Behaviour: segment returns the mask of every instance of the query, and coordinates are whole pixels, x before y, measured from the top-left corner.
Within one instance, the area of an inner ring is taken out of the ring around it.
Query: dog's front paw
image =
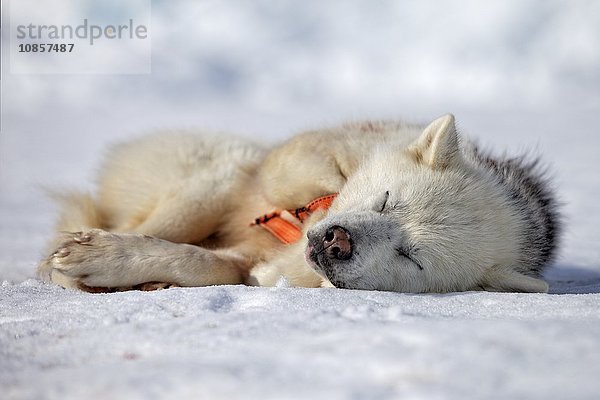
[[[66,287],[80,287],[84,285],[90,287],[113,287],[119,284],[122,273],[121,269],[123,262],[126,258],[125,249],[120,245],[122,241],[118,235],[97,229],[83,232],[63,233],[60,238],[58,247],[48,258],[41,263],[38,269],[41,278],[48,281],[52,281]]]

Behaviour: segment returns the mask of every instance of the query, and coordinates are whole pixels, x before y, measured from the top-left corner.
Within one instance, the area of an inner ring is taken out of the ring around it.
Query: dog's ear
[[[481,287],[486,291],[509,292],[545,293],[547,293],[549,288],[547,283],[540,279],[524,275],[511,269],[489,269],[484,275]]]
[[[450,113],[438,118],[432,122],[426,127],[421,135],[409,148],[418,162],[428,165],[435,169],[442,169],[460,160],[460,155],[458,139],[458,135],[456,129],[454,116]]]

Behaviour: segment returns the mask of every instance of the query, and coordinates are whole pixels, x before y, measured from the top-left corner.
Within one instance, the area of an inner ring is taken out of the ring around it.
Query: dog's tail
[[[98,204],[91,194],[78,192],[68,192],[66,193],[50,193],[51,198],[58,204],[60,210],[56,228],[57,232],[75,232],[87,230],[95,228],[106,228],[106,221]]]

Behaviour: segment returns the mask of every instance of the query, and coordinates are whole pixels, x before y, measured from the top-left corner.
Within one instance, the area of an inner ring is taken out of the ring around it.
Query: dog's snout
[[[328,228],[323,238],[323,247],[324,247],[326,256],[330,259],[347,260],[352,257],[352,245],[349,232],[345,229],[339,226],[333,226]]]

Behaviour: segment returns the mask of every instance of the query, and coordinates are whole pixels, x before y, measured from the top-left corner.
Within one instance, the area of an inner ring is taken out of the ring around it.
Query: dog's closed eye
[[[390,195],[389,191],[386,191],[379,199],[377,203],[376,210],[381,213],[385,210],[385,208],[389,199],[389,195]]]
[[[417,261],[415,259],[411,254],[410,250],[408,250],[402,247],[398,247],[397,249],[396,247],[396,252],[402,257],[406,258],[413,262],[420,270],[424,270],[421,264]]]

